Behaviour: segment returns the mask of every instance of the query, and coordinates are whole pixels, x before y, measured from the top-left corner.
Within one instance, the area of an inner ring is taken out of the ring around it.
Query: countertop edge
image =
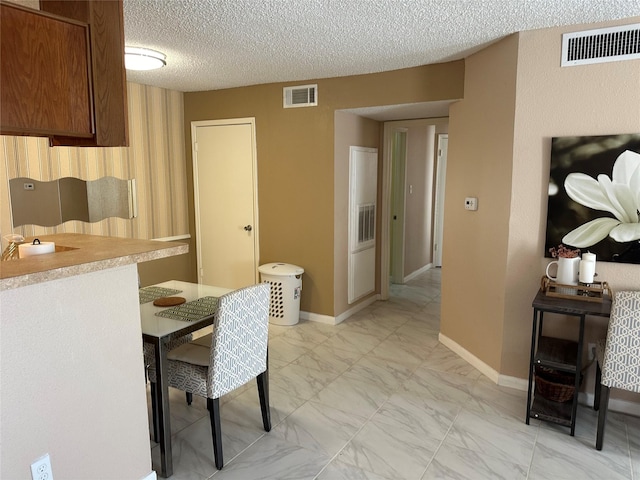
[[[115,237],[105,237],[82,235],[83,238],[106,244],[112,243],[118,246],[119,253],[109,255],[105,255],[101,258],[48,268],[38,271],[15,275],[0,279],[0,291],[4,291],[54,280],[126,265],[139,263],[188,253],[190,247],[185,243],[161,242],[153,241],[153,247],[149,247],[151,241],[143,240],[138,241],[144,247],[140,249],[132,249],[139,251],[127,252],[127,247],[118,245],[125,242],[129,245],[137,241],[129,239],[119,239]],[[68,246],[73,242],[65,241]]]

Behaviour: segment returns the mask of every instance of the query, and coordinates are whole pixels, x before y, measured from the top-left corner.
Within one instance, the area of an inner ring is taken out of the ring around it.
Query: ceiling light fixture
[[[163,53],[144,48],[134,47],[125,47],[125,68],[128,70],[151,70],[160,68],[166,65],[166,57]]]

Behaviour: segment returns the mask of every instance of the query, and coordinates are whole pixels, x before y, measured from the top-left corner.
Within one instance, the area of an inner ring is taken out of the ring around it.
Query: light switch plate
[[[477,197],[466,197],[465,200],[465,208],[466,210],[475,211],[478,209],[478,201]]]

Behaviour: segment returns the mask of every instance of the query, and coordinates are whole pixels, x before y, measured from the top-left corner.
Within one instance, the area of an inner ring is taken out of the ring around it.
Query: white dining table
[[[167,353],[166,344],[170,339],[185,335],[201,329],[213,323],[213,313],[194,321],[172,319],[156,315],[160,311],[172,307],[156,307],[151,300],[140,305],[140,312],[143,341],[155,345],[156,377],[155,390],[157,409],[158,438],[161,456],[160,475],[165,478],[173,475],[169,402],[167,375]],[[205,297],[220,297],[232,291],[231,289],[173,280],[150,286],[180,291],[166,296],[181,296],[188,302]]]

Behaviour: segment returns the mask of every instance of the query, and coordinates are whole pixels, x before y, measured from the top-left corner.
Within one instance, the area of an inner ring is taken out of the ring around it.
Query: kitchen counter
[[[59,252],[0,262],[0,302],[2,317],[0,324],[0,409],[0,455],[2,459],[0,478],[24,478],[29,465],[44,452],[49,452],[58,478],[93,478],[98,464],[104,478],[152,478],[152,467],[142,345],[137,263],[187,252],[188,246],[183,244],[76,234],[37,236],[43,241],[52,241],[64,248]],[[96,449],[95,432],[99,432],[104,441]],[[26,432],[38,431],[35,437]]]
[[[56,242],[56,249],[63,247],[62,251],[20,259],[0,262],[0,291],[12,289],[124,265],[138,263],[188,253],[188,244],[177,243],[80,234],[65,233],[61,234],[37,236],[42,241]],[[27,238],[26,242],[31,242],[34,238]]]

